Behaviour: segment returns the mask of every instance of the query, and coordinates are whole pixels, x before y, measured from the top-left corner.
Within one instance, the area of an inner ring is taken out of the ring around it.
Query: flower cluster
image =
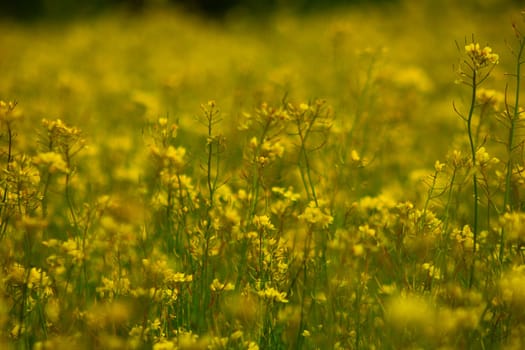
[[[479,43],[472,43],[465,46],[465,51],[467,55],[471,60],[475,68],[478,69],[486,67],[490,65],[499,64],[499,55],[492,52],[492,48],[488,47],[481,48]]]

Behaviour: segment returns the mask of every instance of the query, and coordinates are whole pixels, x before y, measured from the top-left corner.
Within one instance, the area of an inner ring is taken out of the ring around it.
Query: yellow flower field
[[[0,347],[10,349],[522,349],[525,345],[525,161],[522,82],[525,41],[525,12],[514,3],[496,6],[494,1],[406,2],[376,6],[365,5],[300,14],[280,10],[259,19],[234,13],[220,20],[206,20],[170,7],[150,6],[141,14],[115,12],[73,21],[0,22],[0,339]]]

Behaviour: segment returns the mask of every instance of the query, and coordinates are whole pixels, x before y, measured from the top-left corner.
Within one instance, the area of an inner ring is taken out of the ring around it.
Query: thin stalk
[[[266,276],[264,273],[264,258],[265,258],[263,246],[264,242],[264,236],[265,232],[263,232],[265,231],[259,232],[259,278],[261,285],[261,289],[264,289],[266,284]]]
[[[519,52],[517,56],[516,73],[516,82],[513,112],[511,118],[511,122],[508,135],[507,150],[508,159],[506,167],[507,169],[505,183],[504,205],[503,210],[507,211],[512,204],[510,198],[511,186],[513,163],[512,154],[514,146],[514,141],[516,125],[520,114],[519,109],[520,86],[521,82],[521,65],[523,64],[522,57],[525,45],[525,37],[520,40]],[[503,261],[505,232],[502,228],[500,238],[500,245],[499,260],[501,264]]]
[[[45,177],[46,179],[44,183],[44,187],[42,193],[41,205],[42,209],[42,217],[44,220],[47,216],[47,209],[48,205],[47,201],[48,201],[47,195],[49,188],[51,180],[51,175],[49,171],[47,171],[47,173]]]
[[[426,217],[428,209],[430,202],[433,197],[433,193],[436,185],[438,173],[436,170],[432,177],[432,183],[428,191],[426,200],[423,209],[422,214],[419,220],[419,228],[418,226],[419,232],[417,233],[422,233],[425,225],[426,223]]]
[[[0,210],[2,220],[2,224],[0,234],[0,239],[4,237],[7,227],[9,219],[9,215],[6,215],[7,205],[8,190],[9,190],[7,182],[4,187],[4,191],[0,208],[1,212]],[[6,123],[7,128],[8,146],[6,165],[6,171],[9,172],[10,170],[13,154],[13,133],[10,122]]]
[[[178,253],[183,249],[181,245],[181,234],[184,232],[183,229],[186,225],[187,219],[187,213],[182,209],[186,207],[185,199],[191,202],[191,200],[188,193],[186,193],[186,198],[182,190],[183,187],[180,173],[177,171],[176,175],[178,186],[178,198],[179,205],[182,211],[181,215],[177,219],[177,227],[175,247],[176,247]],[[172,220],[171,219],[173,225],[173,218]],[[181,229],[182,226],[182,231]]]
[[[317,119],[317,115],[315,115],[309,123],[307,128],[304,133],[301,127],[301,121],[298,117],[297,122],[297,126],[298,134],[301,143],[300,148],[300,152],[302,155],[305,165],[305,171],[300,167],[301,178],[306,191],[308,197],[310,197],[310,192],[316,206],[317,207],[319,206],[314,184],[311,175],[311,168],[306,148],[306,143],[311,130]]]
[[[206,224],[204,230],[204,234],[203,261],[201,269],[201,282],[200,286],[201,290],[200,311],[199,326],[204,327],[204,323],[209,310],[208,306],[210,299],[208,284],[210,279],[209,274],[210,274],[209,257],[210,243],[212,235],[212,221],[211,212],[214,207],[214,196],[217,189],[217,185],[219,173],[219,153],[218,140],[215,152],[216,157],[215,164],[215,172],[213,175],[213,162],[214,150],[213,146],[214,142],[213,131],[213,126],[217,121],[213,119],[217,112],[211,110],[204,113],[207,120],[207,150],[206,179],[209,195],[208,200],[209,202],[206,207]]]
[[[312,180],[311,175],[309,159],[305,147],[306,137],[303,137],[300,133],[301,141],[301,153],[302,151],[306,170],[305,169],[306,176],[308,183],[304,183],[305,189],[306,187],[307,189],[307,194],[308,192],[308,187],[310,188],[311,194],[317,208],[319,206],[318,203],[317,195],[316,194],[315,187]],[[302,174],[303,182],[304,182],[304,177]]]
[[[41,203],[42,211],[42,217],[44,220],[47,216],[48,200],[48,196],[47,196],[51,181],[52,176],[48,169],[46,172],[46,179],[44,183],[44,187],[42,191]],[[52,139],[49,139],[48,145],[48,149],[49,151],[53,151],[53,144]]]
[[[267,134],[270,128],[271,120],[268,120],[265,125],[259,142],[255,151],[254,150],[253,165],[253,170],[254,172],[252,182],[252,197],[251,208],[249,214],[248,223],[251,223],[255,214],[256,209],[259,195],[259,186],[261,177],[260,166],[258,163],[258,159],[261,149],[262,145]]]
[[[307,262],[310,252],[310,248],[312,241],[312,227],[308,231],[307,238],[304,249],[303,264],[302,263],[303,280],[303,284],[301,294],[301,301],[300,316],[298,332],[297,337],[297,347],[301,349],[303,339],[302,335],[305,325],[305,317],[306,319],[305,310],[305,296],[307,292],[308,270]],[[300,271],[297,272],[300,274]]]
[[[65,193],[66,199],[68,206],[73,222],[75,229],[79,228],[78,227],[77,217],[76,216],[70,186],[71,188],[71,182],[70,184],[71,176],[71,171],[72,171],[69,151],[70,150],[66,149],[65,154],[65,159],[67,167],[69,170],[65,175]]]
[[[455,180],[457,172],[457,168],[455,166],[450,180],[447,199],[445,210],[444,225],[443,232],[447,233],[449,224],[450,214],[452,199],[453,190],[455,182]]]
[[[470,274],[469,283],[469,288],[471,288],[473,284],[475,272],[476,253],[476,249],[478,237],[478,221],[479,211],[478,184],[476,171],[474,169],[473,180],[473,191],[474,195],[473,212],[474,216],[473,221],[473,254]],[[472,83],[472,93],[470,106],[467,121],[468,134],[471,152],[472,165],[476,168],[476,146],[474,142],[472,128],[472,122],[476,101],[477,83],[478,85],[477,76],[477,71],[473,68]]]
[[[209,203],[210,211],[213,207],[213,203],[214,195],[217,185],[219,174],[219,167],[218,163],[219,159],[218,152],[219,154],[218,146],[216,150],[215,175],[212,175],[213,151],[213,144],[214,140],[212,132],[213,122],[211,114],[208,119],[208,151],[207,157],[208,155],[207,164],[207,182],[209,194],[209,198],[210,204]]]
[[[173,234],[172,230],[173,226],[172,214],[171,214],[173,206],[174,206],[173,201],[173,189],[169,183],[167,194],[167,204],[165,209],[166,221],[166,226],[168,238],[167,239],[167,247],[169,252],[172,252],[174,248],[173,245]],[[175,240],[175,249],[179,248],[177,244],[178,242],[178,236]]]

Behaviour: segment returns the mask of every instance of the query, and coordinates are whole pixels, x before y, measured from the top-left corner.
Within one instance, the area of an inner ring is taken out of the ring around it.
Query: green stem
[[[506,211],[511,209],[512,205],[510,198],[513,162],[512,155],[514,144],[514,139],[516,126],[519,116],[519,102],[521,78],[521,67],[522,63],[521,59],[525,45],[525,38],[522,38],[520,42],[519,51],[517,56],[516,73],[516,85],[515,92],[514,107],[509,130],[507,148],[507,154],[508,158],[506,167],[507,169],[505,183],[505,188],[504,205],[503,210]],[[503,262],[504,246],[505,232],[502,228],[500,239],[500,245],[499,260],[501,264]]]
[[[301,152],[303,155],[304,162],[305,164],[305,170],[300,172],[302,173],[304,172],[305,174],[301,174],[301,177],[303,181],[308,197],[310,197],[310,192],[317,208],[318,206],[318,202],[317,197],[311,176],[309,160],[306,150],[304,146],[304,141],[302,137],[301,138]],[[306,178],[305,177],[306,174]]]
[[[319,207],[318,201],[315,189],[311,175],[311,168],[308,156],[306,149],[306,143],[311,130],[317,118],[317,111],[315,117],[313,117],[304,133],[301,127],[301,121],[298,117],[297,122],[298,135],[301,142],[301,147],[300,151],[302,155],[305,164],[305,171],[301,166],[300,169],[301,176],[309,201],[310,199],[310,192],[316,206]]]
[[[0,208],[0,211],[2,222],[0,233],[0,239],[4,237],[7,227],[9,219],[9,215],[6,213],[7,209],[7,201],[9,188],[7,182],[4,187],[4,191]],[[12,153],[13,145],[13,132],[10,124],[8,121],[7,125],[8,147],[7,153],[6,168],[5,168],[8,173],[10,171],[11,163],[13,155]]]
[[[212,178],[212,164],[213,150],[212,127],[212,122],[210,117],[208,124],[208,152],[207,157],[208,155],[207,164],[207,183],[209,194],[209,208],[211,209],[213,206],[213,199],[215,187],[215,182]]]
[[[262,145],[270,127],[271,122],[272,121],[268,120],[265,125],[261,136],[258,144],[254,152],[253,161],[253,174],[252,191],[251,208],[249,214],[248,223],[252,223],[252,221],[256,211],[259,194],[259,187],[261,176],[260,166],[258,162],[258,158],[260,154]]]
[[[69,171],[66,173],[65,178],[65,193],[66,199],[68,206],[73,222],[73,224],[76,231],[78,228],[78,224],[75,209],[71,192],[71,182],[70,184],[71,176],[71,171],[72,173],[70,154],[68,149],[66,149],[65,154],[65,159],[67,167]]]
[[[478,235],[478,220],[479,212],[478,203],[479,205],[477,175],[475,170],[476,164],[476,146],[474,142],[472,131],[472,122],[476,101],[477,83],[477,71],[473,68],[472,85],[472,91],[471,102],[467,120],[468,133],[471,152],[472,164],[474,168],[473,181],[474,202],[473,207],[474,212],[473,225],[473,251],[472,260],[469,283],[469,288],[471,288],[473,284],[475,272],[476,250]]]
[[[436,184],[437,180],[438,172],[436,170],[432,177],[432,183],[428,191],[421,217],[420,216],[419,222],[418,233],[422,233],[426,223],[426,217],[428,209],[428,207],[433,196],[433,194]]]
[[[305,317],[306,319],[305,310],[306,307],[305,302],[305,296],[307,292],[308,272],[308,257],[310,253],[310,248],[312,241],[312,228],[309,228],[307,235],[307,239],[305,244],[302,268],[303,276],[303,284],[301,294],[301,300],[300,315],[298,332],[297,337],[297,348],[301,348],[303,339],[302,334],[305,327]]]

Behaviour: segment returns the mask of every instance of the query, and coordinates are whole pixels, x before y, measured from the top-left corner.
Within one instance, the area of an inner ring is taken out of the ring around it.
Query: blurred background
[[[406,177],[408,167],[430,166],[447,152],[452,136],[444,138],[436,135],[464,135],[463,125],[450,104],[466,95],[462,86],[453,83],[458,75],[454,67],[459,59],[458,46],[475,36],[482,45],[489,44],[502,59],[492,76],[504,79],[512,68],[513,59],[506,43],[514,38],[511,23],[521,19],[522,0],[142,0],[0,0],[0,99],[18,101],[27,118],[26,133],[31,134],[41,118],[59,117],[88,131],[93,144],[113,147],[108,140],[116,140],[115,134],[124,135],[130,146],[139,148],[144,144],[139,130],[160,117],[173,116],[182,129],[205,134],[194,121],[201,103],[213,99],[218,101],[224,118],[224,134],[232,139],[238,138],[238,118],[264,102],[278,105],[285,97],[301,102],[324,98],[336,111],[343,131],[351,125],[363,135],[352,134],[352,139],[360,154],[366,154],[370,136],[382,140],[372,146],[384,150],[386,159]],[[379,137],[372,125],[382,125],[386,137]],[[411,150],[418,150],[418,157],[409,157]],[[111,137],[101,130],[111,130]]]
[[[210,17],[220,18],[233,11],[243,14],[259,16],[283,9],[299,13],[329,9],[339,6],[347,6],[385,4],[395,4],[401,2],[397,0],[266,0],[262,1],[258,0],[92,0],[88,1],[66,0],[0,0],[0,17],[21,20],[50,19],[61,19],[66,20],[84,16],[88,16],[116,9],[124,9],[134,13],[140,13],[152,7],[165,6],[175,7]],[[465,6],[470,6],[474,9],[500,8],[512,4],[519,4],[521,0],[470,0],[458,2]],[[428,1],[437,5],[446,6],[450,1]],[[459,3],[453,0],[454,4]]]

